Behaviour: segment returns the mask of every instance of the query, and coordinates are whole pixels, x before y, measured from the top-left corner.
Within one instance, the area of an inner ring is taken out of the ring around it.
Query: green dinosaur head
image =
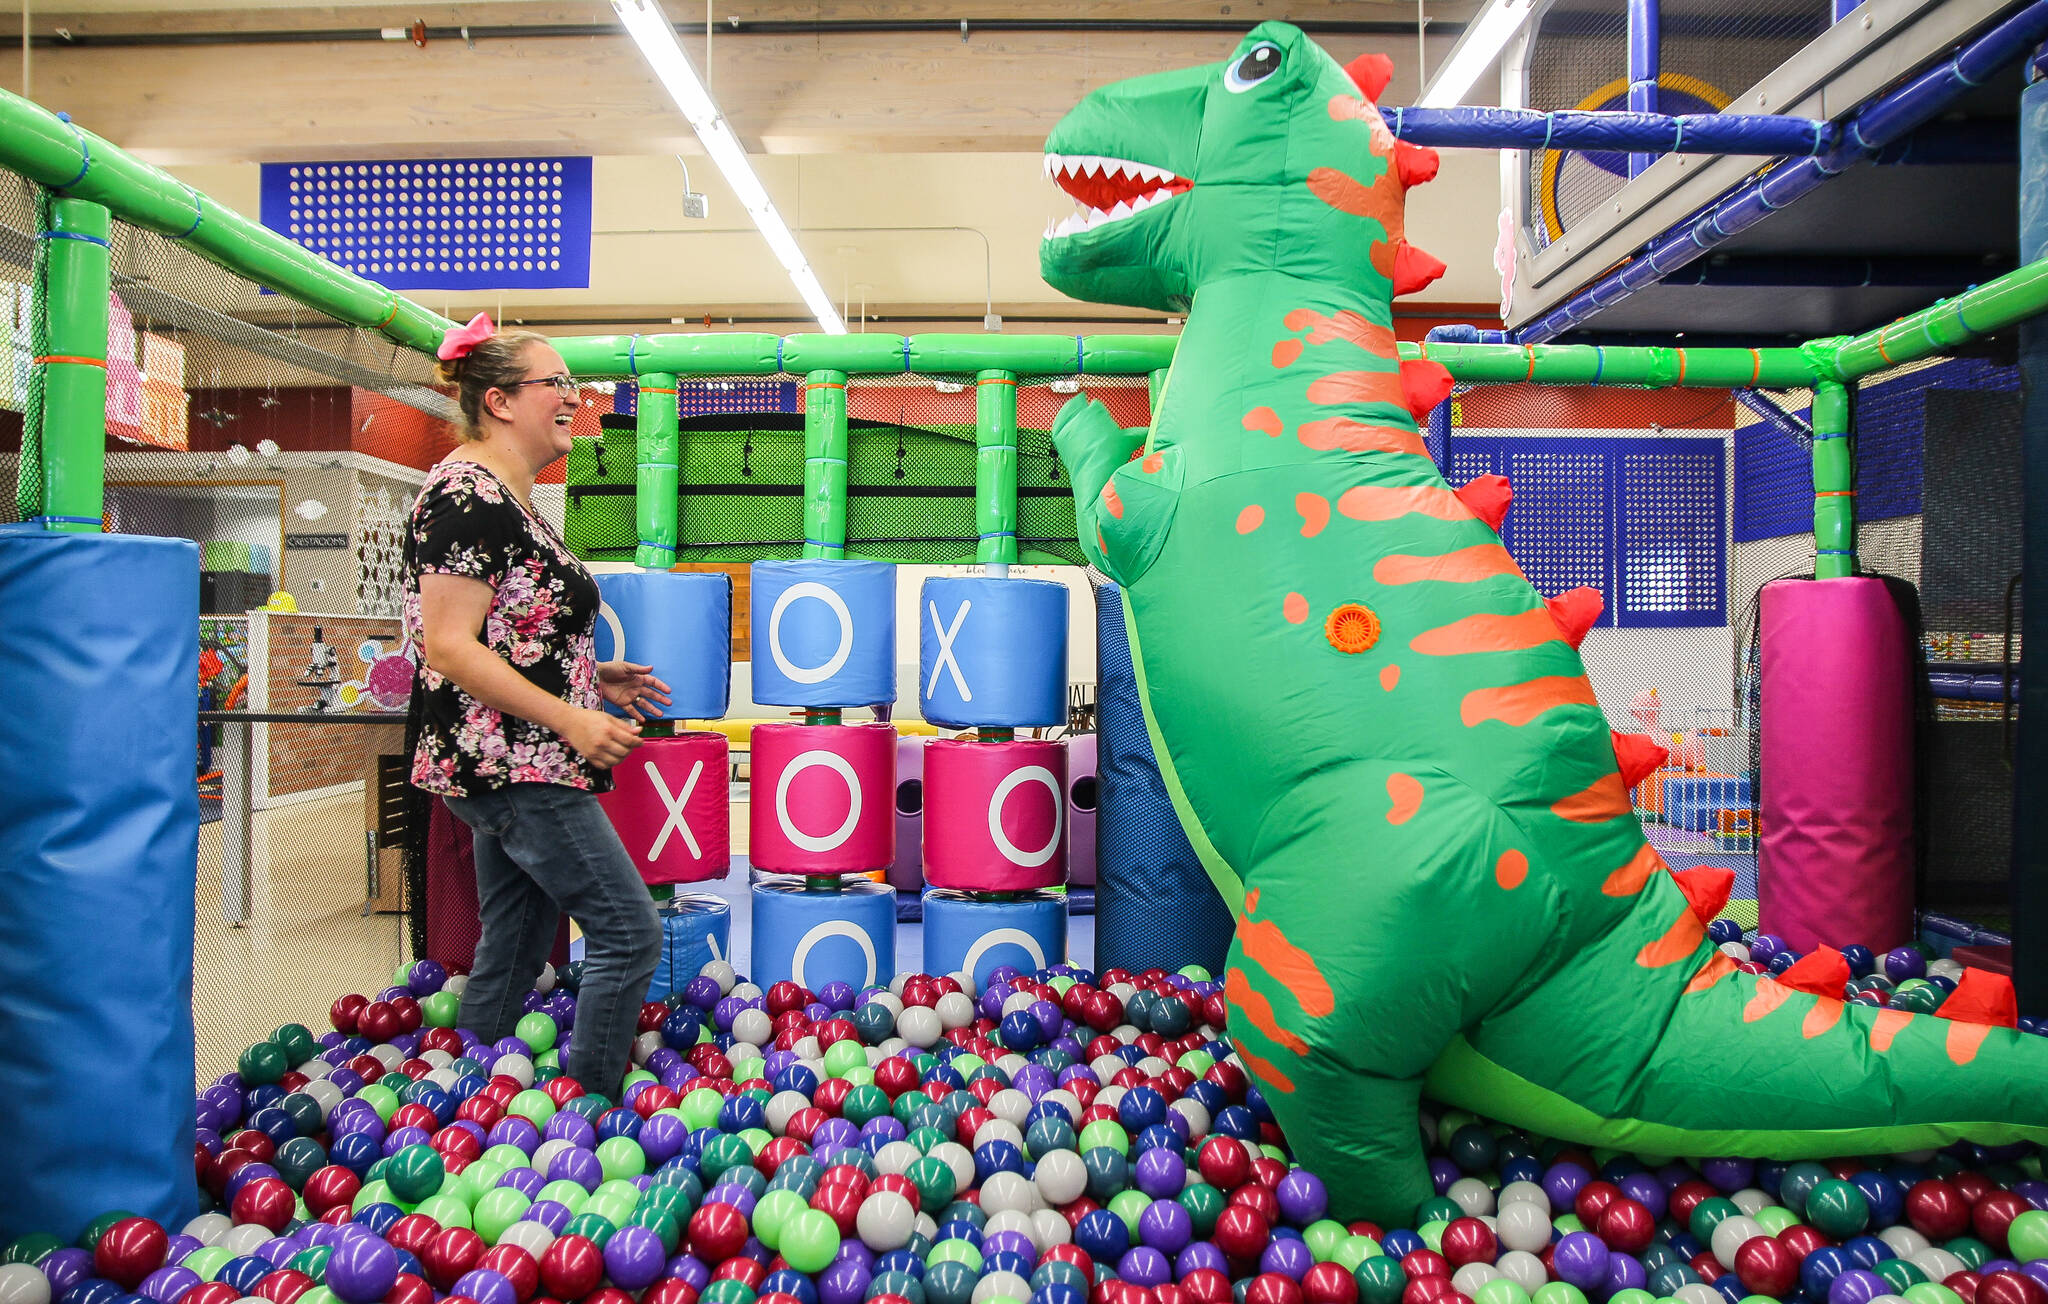
[[[1372,55],[1346,69],[1292,25],[1270,21],[1255,28],[1222,64],[1135,78],[1095,90],[1061,120],[1047,140],[1046,172],[1082,210],[1047,233],[1041,247],[1041,274],[1058,290],[1084,300],[1171,311],[1187,309],[1199,285],[1246,272],[1276,269],[1302,278],[1356,286],[1369,294],[1398,294],[1430,280],[1427,255],[1400,255],[1402,192],[1435,173],[1435,154],[1394,142],[1372,104],[1391,65]]]

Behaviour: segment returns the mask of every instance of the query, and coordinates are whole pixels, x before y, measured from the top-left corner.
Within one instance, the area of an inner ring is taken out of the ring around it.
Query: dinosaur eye
[[[1224,81],[1227,89],[1234,93],[1242,93],[1268,77],[1280,67],[1282,51],[1274,44],[1262,43],[1244,55],[1226,70]]]

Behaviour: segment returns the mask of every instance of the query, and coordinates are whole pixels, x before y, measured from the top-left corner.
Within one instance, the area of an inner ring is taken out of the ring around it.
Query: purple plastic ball
[[[604,1181],[602,1164],[591,1150],[567,1149],[557,1153],[550,1164],[547,1176],[549,1181],[566,1180],[574,1182],[592,1192]]]
[[[1328,1208],[1327,1190],[1322,1180],[1311,1171],[1300,1168],[1292,1168],[1280,1179],[1275,1192],[1282,1216],[1291,1224],[1303,1227],[1323,1218]]]
[[[567,1206],[553,1200],[537,1200],[527,1210],[521,1220],[536,1222],[551,1232],[559,1235],[575,1215]]]
[[[1193,1222],[1188,1210],[1175,1199],[1156,1199],[1140,1212],[1137,1231],[1140,1242],[1169,1255],[1179,1255],[1193,1240]]]
[[[65,1248],[50,1252],[36,1264],[49,1282],[51,1298],[58,1298],[92,1274],[93,1260],[91,1252],[77,1248]]]
[[[872,1276],[869,1267],[851,1258],[835,1260],[815,1279],[820,1304],[862,1304]]]
[[[1187,1165],[1181,1155],[1165,1147],[1155,1147],[1140,1154],[1132,1168],[1132,1179],[1137,1188],[1156,1200],[1168,1199],[1178,1195],[1186,1184]]]
[[[1429,1159],[1428,1166],[1434,1192],[1438,1196],[1444,1195],[1452,1184],[1463,1176],[1462,1171],[1449,1159],[1439,1156]]]
[[[1634,1256],[1619,1252],[1611,1252],[1606,1280],[1606,1290],[1610,1294],[1626,1289],[1643,1289],[1647,1283],[1647,1273],[1642,1263]]]
[[[1667,1211],[1668,1205],[1667,1190],[1663,1182],[1651,1174],[1638,1172],[1625,1175],[1616,1185],[1625,1196],[1642,1204],[1647,1208],[1653,1219],[1661,1219]]]
[[[543,1139],[539,1130],[531,1121],[519,1115],[506,1115],[490,1129],[486,1137],[487,1148],[502,1144],[509,1144],[531,1156]]]
[[[710,1268],[693,1255],[684,1252],[669,1259],[665,1275],[683,1281],[694,1289],[701,1290],[710,1280]],[[701,980],[707,982],[713,981],[707,978]]]
[[[1314,1258],[1303,1240],[1291,1237],[1276,1237],[1268,1243],[1259,1260],[1260,1271],[1277,1273],[1299,1282],[1314,1263]]]
[[[1827,1304],[1865,1304],[1881,1295],[1891,1293],[1891,1287],[1884,1279],[1865,1269],[1855,1268],[1840,1273],[1828,1287]]]
[[[454,1284],[452,1293],[475,1300],[479,1304],[518,1304],[517,1291],[508,1278],[495,1270],[478,1268],[463,1274]]]
[[[423,959],[413,964],[407,974],[407,985],[413,995],[424,996],[441,990],[449,976],[444,966],[431,959]]]
[[[180,1266],[172,1265],[160,1268],[149,1274],[139,1285],[137,1293],[160,1304],[173,1304],[201,1280],[197,1273]]]
[[[560,1110],[550,1117],[542,1131],[544,1140],[563,1140],[580,1149],[590,1149],[596,1145],[595,1127],[590,1120],[579,1114],[566,1110]]]
[[[1171,1265],[1164,1255],[1157,1250],[1146,1246],[1137,1246],[1126,1251],[1117,1262],[1118,1277],[1145,1287],[1155,1286],[1172,1279]]]
[[[1699,1165],[1702,1178],[1725,1194],[1744,1189],[1754,1180],[1755,1164],[1753,1160],[1742,1158],[1719,1157],[1703,1160]]]
[[[1542,1184],[1549,1198],[1554,1213],[1571,1212],[1577,1191],[1593,1179],[1589,1171],[1576,1163],[1560,1162],[1551,1166],[1543,1176]]]
[[[1920,951],[1913,947],[1903,946],[1887,952],[1883,960],[1883,967],[1886,974],[1895,984],[1911,978],[1925,977],[1926,971],[1926,960]]]
[[[344,1238],[336,1244],[325,1269],[325,1285],[346,1304],[373,1304],[390,1291],[400,1272],[400,1261],[396,1250],[379,1237],[365,1235]]]
[[[1605,1284],[1610,1268],[1611,1252],[1599,1236],[1586,1232],[1567,1233],[1556,1243],[1553,1253],[1553,1271],[1559,1280],[1569,1283],[1582,1291],[1592,1291]]]
[[[1175,1256],[1175,1276],[1182,1278],[1199,1269],[1213,1269],[1227,1274],[1229,1269],[1228,1261],[1222,1250],[1211,1240],[1196,1240],[1189,1243]]]
[[[496,1186],[516,1189],[530,1201],[536,1198],[546,1184],[546,1179],[540,1174],[529,1167],[509,1168],[500,1178]]]

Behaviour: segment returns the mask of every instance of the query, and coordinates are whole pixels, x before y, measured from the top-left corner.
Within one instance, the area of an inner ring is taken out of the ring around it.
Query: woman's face
[[[501,390],[509,437],[514,448],[526,456],[537,470],[569,452],[572,444],[570,422],[581,401],[561,355],[549,345],[536,343],[525,349],[522,381]]]

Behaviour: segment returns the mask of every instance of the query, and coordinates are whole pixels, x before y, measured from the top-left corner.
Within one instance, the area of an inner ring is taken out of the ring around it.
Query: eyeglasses
[[[558,374],[552,376],[509,383],[502,388],[514,388],[537,385],[552,385],[562,397],[575,397],[580,389],[574,378],[566,374]]]

